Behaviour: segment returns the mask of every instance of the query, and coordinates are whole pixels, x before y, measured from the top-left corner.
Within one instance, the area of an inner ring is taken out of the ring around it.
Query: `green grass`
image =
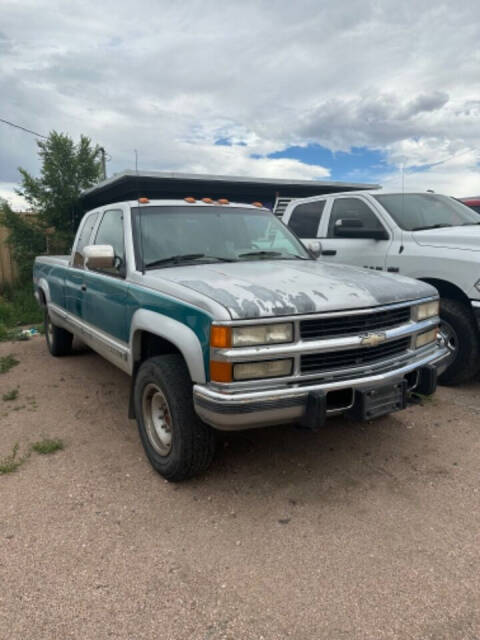
[[[37,442],[33,443],[24,455],[20,457],[18,456],[19,446],[18,441],[13,448],[12,453],[5,457],[0,459],[0,475],[11,473],[15,472],[30,456],[33,451],[43,455],[50,454],[63,449],[64,445],[62,440],[58,439],[43,438],[43,439]]]
[[[16,286],[4,286],[0,296],[0,341],[9,340],[23,339],[16,328],[23,325],[35,326],[43,322],[43,313],[36,301],[33,294],[33,289],[31,284]]]
[[[21,466],[29,456],[30,452],[21,457],[17,457],[18,452],[19,448],[19,444],[17,442],[14,446],[11,454],[0,460],[0,475],[14,472],[17,468]]]
[[[0,357],[0,374],[5,373],[11,369],[13,367],[19,364],[19,362],[12,354],[8,354],[7,356]]]
[[[3,394],[2,399],[7,402],[10,401],[17,399],[18,395],[18,389],[15,389]]]
[[[53,439],[45,438],[40,441],[36,442],[32,445],[32,449],[38,453],[44,455],[53,453],[59,450],[63,450],[64,446],[63,441],[59,439]]]

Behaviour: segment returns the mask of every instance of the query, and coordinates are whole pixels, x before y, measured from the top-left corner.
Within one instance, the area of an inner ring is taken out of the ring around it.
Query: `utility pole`
[[[103,177],[104,181],[107,177],[106,162],[106,153],[104,147],[100,147],[101,159],[102,165]]]

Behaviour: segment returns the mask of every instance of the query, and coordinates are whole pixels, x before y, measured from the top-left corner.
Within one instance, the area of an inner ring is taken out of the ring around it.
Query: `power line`
[[[0,122],[2,122],[8,125],[34,135],[41,138],[48,139],[48,137],[44,135],[38,133],[34,131],[9,121],[2,118],[0,118]]]

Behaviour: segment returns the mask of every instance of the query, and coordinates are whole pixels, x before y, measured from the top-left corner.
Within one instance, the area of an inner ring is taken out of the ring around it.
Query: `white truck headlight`
[[[417,349],[433,342],[436,341],[437,337],[438,329],[436,328],[431,330],[417,335],[415,339],[415,348]]]
[[[270,378],[290,375],[292,371],[292,359],[285,359],[283,360],[278,360],[255,362],[234,364],[233,369],[233,376],[234,380],[244,380],[264,378]]]
[[[423,303],[414,307],[413,310],[413,316],[416,321],[421,321],[427,319],[431,317],[438,316],[439,312],[439,300],[436,300],[424,303]]]
[[[240,327],[233,327],[231,338],[233,347],[237,347],[274,344],[292,342],[293,338],[293,327],[292,323],[279,323],[277,324],[253,325],[248,325]]]

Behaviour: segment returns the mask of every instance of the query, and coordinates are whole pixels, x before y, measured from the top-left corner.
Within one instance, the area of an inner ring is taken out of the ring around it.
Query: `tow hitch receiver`
[[[353,407],[345,414],[354,419],[365,421],[396,411],[404,409],[407,405],[407,381],[403,379],[391,384],[366,390],[357,390],[355,394],[355,402]]]

